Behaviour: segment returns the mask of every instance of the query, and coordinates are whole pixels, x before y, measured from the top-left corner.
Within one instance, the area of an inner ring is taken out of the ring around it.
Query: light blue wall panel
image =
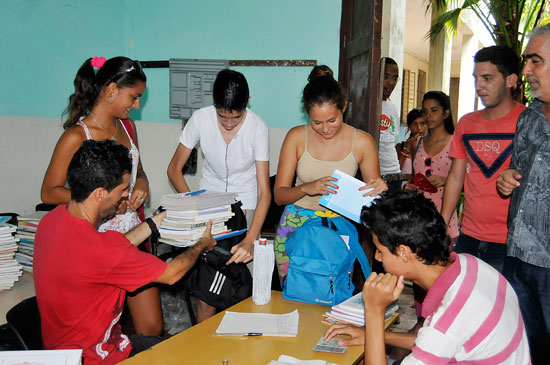
[[[72,90],[72,81],[79,66],[86,57],[123,55],[142,60],[165,60],[172,58],[273,59],[315,59],[322,64],[328,64],[337,72],[341,0],[291,0],[269,1],[245,0],[184,0],[149,1],[145,0],[75,0],[71,1],[51,0],[10,0],[0,2],[0,78],[0,115],[47,117],[59,117]],[[265,119],[270,127],[286,128],[303,122],[305,118],[300,109],[300,95],[310,68],[290,67],[238,67],[249,80],[252,98],[250,106]],[[131,114],[137,120],[180,123],[169,118],[168,93],[168,69],[147,69],[148,85],[141,111]]]

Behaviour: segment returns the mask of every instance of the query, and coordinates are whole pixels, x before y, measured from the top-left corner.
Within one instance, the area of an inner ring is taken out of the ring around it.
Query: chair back
[[[6,319],[10,328],[12,329],[24,350],[42,350],[43,346],[41,332],[41,320],[38,308],[36,297],[32,297],[24,300],[10,309],[6,315]]]

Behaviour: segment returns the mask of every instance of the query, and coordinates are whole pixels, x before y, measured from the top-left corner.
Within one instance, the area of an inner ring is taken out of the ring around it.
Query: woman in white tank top
[[[343,114],[347,105],[345,96],[338,84],[331,75],[323,75],[311,79],[304,89],[302,101],[304,109],[308,114],[310,120],[309,124],[292,128],[285,138],[280,155],[277,176],[274,189],[275,202],[280,205],[287,204],[278,226],[275,242],[275,255],[280,279],[283,284],[288,268],[288,257],[285,247],[286,238],[309,218],[336,215],[317,203],[322,196],[336,191],[338,187],[331,175],[336,168],[354,176],[359,168],[366,185],[359,190],[374,189],[365,195],[374,196],[388,189],[385,182],[381,179],[376,145],[372,137],[367,133],[343,123]],[[297,175],[295,186],[293,186],[293,176]]]

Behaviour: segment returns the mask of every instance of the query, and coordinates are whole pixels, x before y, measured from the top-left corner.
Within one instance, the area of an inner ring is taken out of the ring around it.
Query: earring
[[[109,104],[113,104],[115,99],[115,96],[114,95],[110,95],[110,98],[107,99],[107,101]]]

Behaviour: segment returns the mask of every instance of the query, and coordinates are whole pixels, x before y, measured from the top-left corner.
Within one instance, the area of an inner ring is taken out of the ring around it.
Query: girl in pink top
[[[422,106],[425,112],[429,132],[427,136],[420,139],[413,157],[414,161],[413,166],[414,174],[421,173],[425,175],[431,183],[437,188],[437,192],[433,193],[422,191],[425,196],[433,201],[440,212],[441,209],[444,186],[451,167],[451,159],[448,157],[454,131],[454,125],[450,107],[450,99],[445,93],[438,91],[430,91],[424,95]],[[458,236],[458,225],[456,211],[449,222],[448,233],[453,240]],[[419,189],[414,184],[410,183],[404,188],[409,189]]]

